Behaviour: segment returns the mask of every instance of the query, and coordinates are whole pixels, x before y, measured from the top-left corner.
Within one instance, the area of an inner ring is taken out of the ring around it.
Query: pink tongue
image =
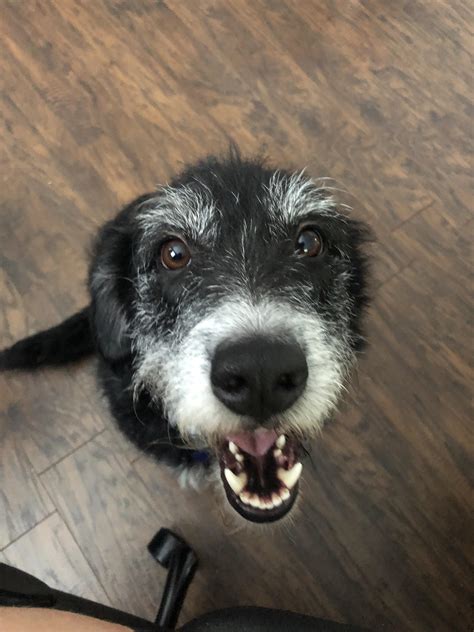
[[[246,432],[230,435],[227,438],[235,443],[240,448],[247,453],[255,457],[265,455],[278,437],[277,433],[273,430],[268,430],[261,428],[253,432]]]

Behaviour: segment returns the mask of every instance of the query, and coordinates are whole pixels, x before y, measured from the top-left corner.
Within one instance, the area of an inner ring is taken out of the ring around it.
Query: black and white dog
[[[295,503],[301,471],[302,442],[316,435],[334,410],[362,342],[361,319],[367,301],[366,288],[365,227],[342,213],[328,186],[303,174],[270,169],[260,160],[247,161],[234,154],[224,160],[209,158],[186,170],[168,186],[136,199],[103,227],[97,239],[89,277],[91,304],[61,324],[19,342],[0,354],[1,369],[60,364],[98,352],[101,382],[121,430],[140,448],[181,469],[182,476],[220,466],[221,478],[229,504],[246,519],[255,522],[272,522],[285,516]]]

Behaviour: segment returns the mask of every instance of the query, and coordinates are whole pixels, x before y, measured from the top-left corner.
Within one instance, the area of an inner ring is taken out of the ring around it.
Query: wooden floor
[[[297,521],[278,532],[233,531],[222,519],[211,495],[182,492],[168,473],[139,454],[116,431],[95,385],[93,361],[65,370],[0,376],[0,559],[33,572],[58,587],[152,617],[165,574],[149,557],[145,546],[160,525],[174,527],[194,545],[202,561],[182,619],[218,607],[243,604],[283,607],[382,630],[472,631],[473,539],[473,440],[470,401],[472,334],[471,324],[472,160],[472,4],[466,0],[231,0],[40,0],[0,0],[0,262],[0,346],[58,321],[86,303],[85,280],[88,249],[96,229],[126,201],[168,179],[183,164],[205,154],[225,150],[232,137],[246,154],[264,149],[277,165],[307,166],[314,176],[331,176],[350,191],[355,214],[371,223],[377,234],[373,307],[368,328],[371,344],[339,415],[315,444],[305,478],[304,501]]]

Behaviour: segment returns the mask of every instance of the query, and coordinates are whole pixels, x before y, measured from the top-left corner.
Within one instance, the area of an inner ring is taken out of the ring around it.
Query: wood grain
[[[145,548],[160,525],[154,506],[159,500],[151,497],[145,486],[120,456],[122,447],[113,434],[107,430],[43,473],[40,477],[51,495],[53,501],[94,572],[104,586],[113,605],[151,618],[156,613],[158,596],[163,585],[164,574]]]
[[[2,383],[0,389],[2,408],[0,414],[0,549],[34,526],[54,510],[53,506],[43,486],[36,476],[31,463],[23,446],[21,434],[17,430],[17,417],[18,409],[16,398],[6,384]]]
[[[66,591],[76,595],[109,605],[107,597],[66,526],[58,514],[54,512],[38,525],[3,550],[3,561],[12,566],[20,568],[47,583],[50,587]]]
[[[153,616],[165,576],[146,552],[146,543],[161,524],[175,528],[194,544],[202,562],[183,614],[183,620],[208,609],[243,603],[283,607],[388,631],[469,630],[474,626],[472,581],[473,573],[472,292],[473,181],[472,174],[472,5],[462,0],[375,2],[368,0],[165,0],[81,0],[1,2],[0,94],[0,346],[60,320],[85,304],[86,257],[96,228],[129,199],[151,188],[197,157],[225,150],[231,138],[247,153],[263,151],[281,166],[307,167],[316,176],[330,176],[355,214],[374,228],[374,302],[367,328],[370,344],[339,414],[316,442],[305,470],[304,495],[297,519],[281,531],[238,531],[221,513],[213,491],[181,492],[171,474],[139,454],[115,429],[95,385],[93,361],[63,370],[0,376],[0,554],[37,573],[55,573],[56,586],[81,591],[87,581],[99,598],[141,615]],[[47,559],[39,549],[47,541]]]

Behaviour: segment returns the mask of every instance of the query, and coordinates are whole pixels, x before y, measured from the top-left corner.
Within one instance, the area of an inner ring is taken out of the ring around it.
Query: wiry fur
[[[267,298],[255,303],[250,302],[249,297],[231,295],[206,316],[202,317],[202,309],[195,318],[184,311],[180,316],[184,324],[178,323],[169,341],[164,337],[160,340],[141,335],[139,327],[135,329],[136,370],[135,379],[137,385],[143,385],[157,399],[164,402],[166,418],[186,436],[205,436],[209,443],[213,438],[236,432],[242,427],[242,423],[252,423],[230,411],[213,395],[209,378],[213,354],[219,344],[230,339],[262,335],[274,338],[293,339],[300,344],[305,353],[309,370],[309,377],[305,391],[293,407],[274,418],[274,423],[283,430],[297,432],[307,437],[319,429],[336,404],[345,378],[354,358],[350,345],[343,338],[343,331],[337,337],[317,314],[310,313],[302,300],[283,304]]]
[[[99,231],[89,277],[91,305],[80,313],[82,340],[78,352],[61,345],[51,348],[51,338],[73,339],[66,323],[34,338],[34,347],[23,344],[21,357],[16,346],[0,354],[0,368],[26,367],[63,362],[95,350],[99,353],[101,382],[120,427],[135,444],[163,460],[179,466],[182,479],[184,466],[205,467],[190,447],[207,448],[219,442],[228,432],[251,427],[252,421],[229,411],[213,394],[209,379],[212,354],[221,342],[255,334],[298,342],[305,354],[310,374],[303,395],[287,410],[265,423],[305,438],[314,435],[333,412],[362,341],[361,318],[366,301],[365,227],[344,213],[324,180],[314,181],[303,172],[294,173],[270,169],[260,161],[245,161],[234,155],[226,160],[208,159],[188,169],[167,186],[133,201]],[[160,244],[174,235],[185,239],[192,251],[192,264],[179,272],[166,271],[159,263]],[[324,254],[314,259],[296,257],[293,247],[300,225],[316,226],[324,237]],[[28,362],[28,348],[36,357]]]

